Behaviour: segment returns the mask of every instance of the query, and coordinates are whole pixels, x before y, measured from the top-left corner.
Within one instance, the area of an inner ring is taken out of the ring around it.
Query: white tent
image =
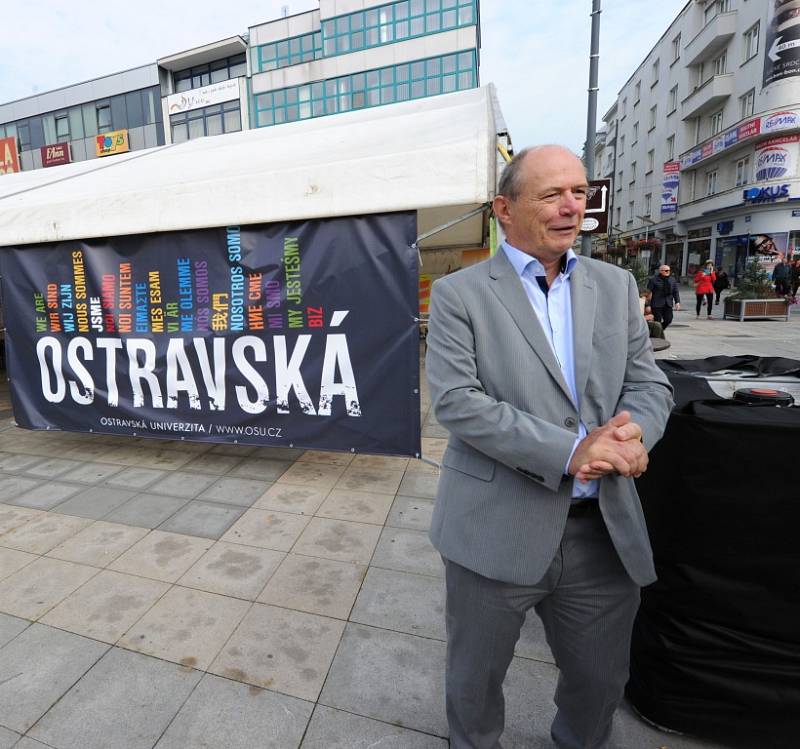
[[[457,93],[278,126],[219,136],[0,178],[0,247],[99,237],[417,209],[420,234],[485,203],[494,195],[496,164],[496,133],[492,86]],[[479,215],[431,237],[422,247],[480,247],[483,240],[483,218]]]

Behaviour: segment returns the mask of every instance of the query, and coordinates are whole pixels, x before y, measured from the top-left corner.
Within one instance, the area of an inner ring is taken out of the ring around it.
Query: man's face
[[[659,268],[659,272],[662,277],[669,277],[670,273],[670,267],[668,266],[662,266]]]
[[[558,258],[570,248],[578,235],[586,207],[588,184],[583,166],[577,158],[565,149],[554,147],[539,149],[527,155],[521,165],[522,189],[517,199],[512,201],[502,195],[495,199],[495,212],[502,221],[509,243],[520,250],[544,260]]]

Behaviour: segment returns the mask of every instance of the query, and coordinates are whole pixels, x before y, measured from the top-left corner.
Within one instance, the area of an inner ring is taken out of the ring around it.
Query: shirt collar
[[[542,276],[546,275],[544,267],[539,260],[526,253],[514,247],[507,240],[503,240],[502,246],[508,258],[518,275],[522,276],[526,269],[530,266],[528,273],[534,276]],[[570,247],[562,258],[561,267],[561,274],[565,279],[569,278],[578,260],[577,256]]]

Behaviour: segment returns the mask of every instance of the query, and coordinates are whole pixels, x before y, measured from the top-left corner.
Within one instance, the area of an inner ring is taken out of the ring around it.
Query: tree
[[[769,274],[761,265],[757,258],[753,257],[748,260],[741,276],[739,276],[736,282],[736,289],[730,298],[747,299],[755,299],[774,298],[774,293],[772,284]]]

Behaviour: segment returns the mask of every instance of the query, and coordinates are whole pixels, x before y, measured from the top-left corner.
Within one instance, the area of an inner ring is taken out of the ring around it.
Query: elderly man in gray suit
[[[527,613],[532,607],[541,618],[560,674],[555,696],[557,711],[550,733],[559,749],[600,749],[608,745],[613,716],[628,677],[630,638],[641,586],[654,582],[655,574],[645,522],[633,480],[647,468],[648,452],[661,436],[672,405],[671,385],[655,365],[633,275],[617,267],[576,255],[571,250],[584,216],[588,186],[582,163],[562,146],[542,146],[519,153],[504,171],[493,207],[507,237],[492,259],[436,281],[432,290],[426,367],[437,420],[451,432],[441,471],[430,536],[445,562],[447,591],[447,711],[452,749],[499,749],[504,725],[503,682]]]

